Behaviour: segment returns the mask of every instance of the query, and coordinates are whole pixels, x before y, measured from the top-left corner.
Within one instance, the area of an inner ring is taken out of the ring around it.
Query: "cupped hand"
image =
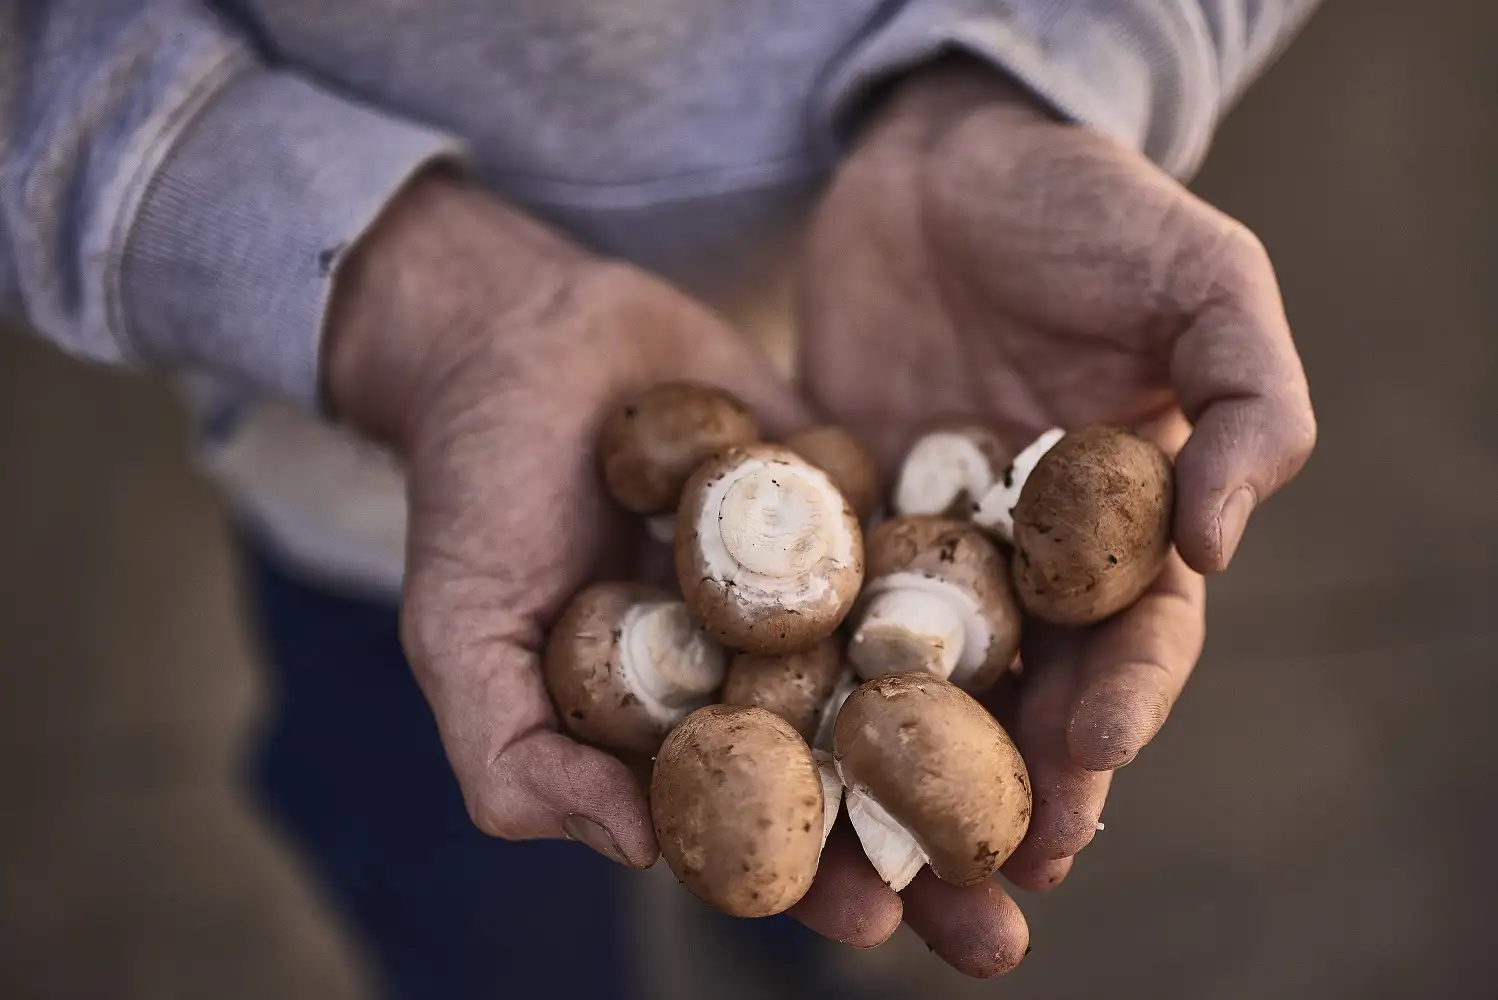
[[[829,416],[866,435],[889,471],[923,424],[955,413],[985,418],[1017,451],[1045,429],[1106,421],[1133,425],[1177,456],[1173,557],[1149,594],[1124,614],[1087,630],[1033,627],[1023,644],[1024,679],[990,699],[1018,741],[1031,769],[1036,804],[1029,835],[1003,871],[1020,888],[1039,890],[1057,884],[1095,832],[1113,769],[1130,762],[1159,729],[1199,656],[1204,634],[1204,575],[1228,566],[1252,511],[1298,472],[1313,449],[1316,431],[1305,379],[1266,252],[1246,228],[1199,200],[1139,155],[1094,131],[1051,120],[1024,94],[988,68],[955,60],[910,77],[871,119],[825,196],[809,234],[800,287],[801,363],[808,394]],[[976,976],[1004,972],[1023,954],[1027,933],[1014,903],[993,884],[959,891],[924,876],[905,891],[905,918],[947,961]],[[815,918],[864,913],[818,885],[801,907]],[[868,878],[849,860],[842,880]]]
[[[619,399],[664,380],[692,379],[724,387],[748,402],[769,435],[803,420],[800,404],[764,361],[719,319],[665,284],[623,265],[601,262],[490,197],[434,173],[418,179],[393,203],[337,275],[325,357],[327,394],[337,414],[397,448],[407,469],[410,514],[401,634],[407,656],[431,707],[472,818],[483,831],[504,839],[571,837],[632,868],[650,867],[658,853],[641,783],[627,763],[561,735],[537,662],[546,629],[574,593],[593,576],[629,577],[643,531],[605,500],[593,445],[604,415]]]

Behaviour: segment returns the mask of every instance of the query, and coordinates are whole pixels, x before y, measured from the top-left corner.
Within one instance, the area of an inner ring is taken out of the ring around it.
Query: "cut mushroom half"
[[[892,499],[892,509],[896,516],[924,515],[967,520],[979,501],[996,483],[1010,462],[1010,453],[993,430],[977,422],[953,420],[936,424],[919,437],[909,450],[900,468]]]
[[[597,583],[578,593],[549,634],[543,660],[544,678],[564,728],[578,739],[615,751],[648,754],[655,752],[667,733],[694,710],[712,701],[725,680],[727,655],[691,617],[685,604],[654,588],[628,583]]]
[[[868,521],[880,504],[881,490],[877,465],[872,452],[859,438],[840,426],[828,424],[807,427],[787,437],[782,444],[811,464],[823,470],[843,495],[860,521]]]
[[[925,864],[943,881],[960,886],[974,885],[990,877],[1014,851],[1028,830],[1032,805],[1030,782],[1024,761],[1007,733],[980,704],[952,684],[923,673],[890,675],[865,683],[850,695],[838,714],[834,740],[835,759],[852,823],[866,854],[881,878],[897,891],[904,889]]]
[[[683,492],[675,552],[678,581],[690,609],[716,639],[738,650],[781,655],[810,647],[836,630],[848,613],[863,581],[863,540],[857,517],[826,474],[785,447],[762,444],[728,448],[697,468]]]
[[[1016,662],[1021,635],[1021,615],[1004,556],[978,528],[965,522],[929,517],[900,517],[880,524],[867,539],[867,580],[851,620],[852,635],[847,656],[860,677],[867,680],[890,674],[923,671],[976,693],[987,689]]]
[[[758,442],[761,431],[747,407],[734,396],[722,390],[693,382],[671,382],[658,385],[627,400],[606,417],[599,436],[599,459],[608,492],[622,507],[645,517],[650,536],[669,545],[674,538],[676,515],[683,487],[696,467],[711,455],[727,447]]]
[[[695,895],[731,916],[762,917],[784,912],[806,894],[815,876],[827,828],[822,772],[811,750],[788,722],[769,712],[755,707],[709,706],[692,713],[667,737],[656,758],[650,789],[651,811],[662,857],[675,875]]]
[[[1169,457],[1154,443],[1119,427],[1094,425],[1067,432],[1055,428],[1040,437],[1020,454],[1007,480],[984,498],[975,521],[1014,546],[1013,579],[1021,604],[1036,617],[1059,625],[1080,626],[1099,622],[1136,603],[1159,574],[1169,554],[1174,503],[1174,467]]]

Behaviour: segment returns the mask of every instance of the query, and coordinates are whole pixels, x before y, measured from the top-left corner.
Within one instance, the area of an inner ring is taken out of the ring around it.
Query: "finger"
[[[922,870],[902,893],[906,922],[941,959],[963,974],[977,978],[993,978],[1012,971],[1029,951],[1029,929],[1020,908],[997,884],[987,881],[971,887],[953,886],[938,879],[929,868]]]
[[[1301,470],[1315,445],[1316,424],[1304,371],[1294,344],[1272,268],[1263,248],[1247,229],[1231,223],[1213,262],[1202,305],[1173,344],[1171,378],[1194,431],[1178,458],[1175,541],[1188,565],[1202,573],[1220,572],[1232,560],[1251,512]]]
[[[515,619],[486,600],[471,602],[459,594],[434,592],[417,577],[410,583],[402,623],[403,638],[414,672],[433,710],[442,740],[474,823],[488,835],[507,840],[562,838],[577,840],[620,864],[644,870],[654,864],[658,851],[643,790],[626,763],[560,735],[535,657],[539,636],[534,626],[515,627]]]
[[[1079,693],[1066,731],[1070,754],[1075,763],[1091,771],[1111,770],[1129,763],[1159,731],[1196,664],[1205,638],[1205,582],[1174,551],[1151,589],[1134,605],[1089,633],[1082,659]]]
[[[1058,886],[1071,871],[1075,858],[1071,857],[1055,860],[1040,858],[1032,853],[1008,860],[1002,870],[1005,877],[1017,888],[1033,892],[1046,892]]]
[[[1073,712],[1081,662],[1087,635],[1081,631],[1037,626],[1025,641],[1026,680],[1015,718],[1013,737],[1028,767],[1032,789],[1033,813],[1026,836],[1005,867],[1017,871],[1074,855],[1092,841],[1111,780],[1111,774],[1090,772],[1078,764],[1068,748],[1067,727]]]
[[[823,852],[812,888],[787,913],[815,933],[841,943],[860,949],[873,948],[887,940],[899,927],[902,917],[902,900],[878,875],[868,861],[851,825],[843,815],[837,822]]]

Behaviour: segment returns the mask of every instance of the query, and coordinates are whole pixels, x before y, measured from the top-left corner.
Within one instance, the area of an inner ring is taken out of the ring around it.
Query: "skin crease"
[[[1133,607],[1087,631],[1038,625],[1023,636],[1024,676],[985,696],[1025,755],[1035,790],[1035,812],[1027,837],[1002,870],[1015,886],[1040,892],[1060,882],[1094,834],[1114,768],[1130,762],[1159,729],[1197,660],[1204,636],[1204,574],[1227,567],[1252,507],[1292,479],[1310,455],[1317,431],[1305,380],[1265,251],[1247,229],[1208,206],[1137,154],[1096,133],[1050,119],[1026,94],[986,67],[955,58],[908,77],[866,118],[854,149],[834,177],[808,233],[799,289],[800,360],[804,386],[821,412],[865,437],[889,475],[915,430],[954,410],[991,423],[1016,450],[1050,427],[1103,422],[1131,425],[1177,458],[1176,551],[1149,592]],[[945,960],[973,976],[999,975],[1025,952],[1025,930],[1012,901],[994,883],[962,890],[925,877],[904,890],[904,918]],[[834,935],[847,902],[814,888],[797,908],[805,920],[827,920]],[[828,861],[843,886],[869,882],[853,860]],[[888,895],[867,887],[869,912],[888,913]],[[848,921],[850,936],[868,932]]]
[[[812,225],[802,273],[801,336],[804,385],[822,412],[868,440],[889,474],[898,444],[937,413],[964,408],[1018,441],[1056,423],[1155,421],[1184,434],[1183,408],[1197,427],[1178,464],[1181,492],[1174,536],[1182,554],[1133,610],[1086,634],[1036,630],[1025,638],[1026,682],[997,711],[1010,714],[1038,796],[1030,835],[1006,867],[1018,883],[1085,845],[1106,791],[1107,769],[1127,762],[1154,733],[1193,666],[1202,637],[1202,572],[1222,569],[1236,545],[1240,520],[1298,471],[1314,444],[1315,424],[1268,260],[1248,232],[1201,203],[1133,153],[1087,131],[1053,123],[991,71],[943,66],[915,73],[897,89],[839,169]],[[570,595],[591,578],[628,578],[645,534],[604,497],[594,447],[602,416],[629,394],[674,378],[715,383],[744,399],[770,440],[810,421],[805,408],[719,318],[638,269],[600,261],[501,202],[432,171],[415,180],[339,265],[323,348],[326,398],[335,415],[399,450],[409,475],[410,518],[401,637],[477,826],[503,839],[571,836],[632,867],[648,867],[658,854],[638,776],[625,763],[560,735],[537,665],[543,635]],[[898,896],[879,881],[843,822],[827,845],[815,884],[791,912],[821,934],[865,948],[889,937],[903,916],[942,957],[969,975],[998,975],[1024,951],[1023,918],[995,883],[962,890],[922,877]]]

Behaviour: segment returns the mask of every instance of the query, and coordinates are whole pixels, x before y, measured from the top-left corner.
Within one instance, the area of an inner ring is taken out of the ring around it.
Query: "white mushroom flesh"
[[[930,859],[909,829],[894,819],[867,791],[848,784],[839,764],[838,771],[846,787],[844,794],[850,820],[867,857],[881,878],[897,892],[903,890]]]
[[[987,455],[969,435],[955,431],[939,431],[923,436],[911,449],[901,467],[894,497],[895,512],[900,515],[939,515],[947,512],[953,503],[964,493],[976,503],[995,483],[995,472]]]
[[[665,545],[671,545],[674,541],[675,535],[676,515],[660,515],[646,519],[646,527],[648,535],[654,540]]]
[[[643,603],[630,608],[623,617],[619,642],[621,646],[620,666],[624,682],[652,718],[664,724],[674,725],[695,709],[708,703],[724,682],[728,660],[723,649],[708,638],[692,620],[684,602],[674,601]]]
[[[1009,470],[982,497],[972,520],[985,530],[1011,544],[1014,533],[1014,511],[1026,481],[1039,462],[1065,435],[1064,429],[1054,428],[1043,434],[1023,450],[1015,459]]]
[[[814,755],[817,762],[824,798],[824,826],[822,836],[823,848],[835,824],[842,801],[843,785],[832,754],[826,751],[815,750]]]
[[[822,603],[833,587],[827,573],[817,571],[824,559],[839,567],[851,565],[855,555],[855,538],[843,520],[844,500],[825,474],[813,467],[749,458],[709,486],[699,530],[704,572],[713,579],[732,583],[739,600],[753,601],[756,605],[771,602],[790,609]]]
[[[993,632],[975,595],[961,586],[914,571],[878,577],[865,586],[847,656],[863,679],[868,680],[891,673],[924,670],[961,686],[986,662]]]

